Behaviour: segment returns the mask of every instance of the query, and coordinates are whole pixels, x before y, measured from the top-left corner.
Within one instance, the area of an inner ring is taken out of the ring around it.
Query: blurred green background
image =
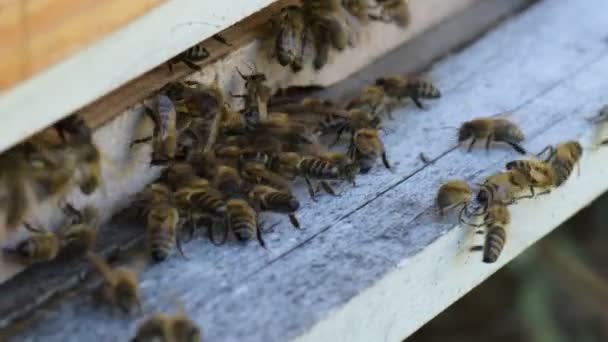
[[[405,340],[406,342],[507,341],[560,342],[604,342],[608,340],[608,193],[598,199],[465,296],[451,306],[414,334]]]

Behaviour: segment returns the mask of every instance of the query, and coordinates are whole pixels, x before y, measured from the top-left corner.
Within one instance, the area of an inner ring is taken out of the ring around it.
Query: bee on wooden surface
[[[175,159],[177,148],[177,113],[175,107],[169,97],[165,95],[159,95],[157,99],[157,110],[144,106],[145,113],[154,123],[154,131],[151,137],[134,140],[131,144],[131,146],[152,140],[152,150],[151,165],[164,165]]]
[[[135,337],[131,339],[131,342],[150,342],[154,341],[175,342],[202,342],[202,331],[193,320],[187,317],[184,309],[182,308],[181,312],[175,315],[170,315],[159,313],[152,316],[140,324],[137,330]]]
[[[582,155],[583,151],[581,144],[576,141],[566,141],[568,142],[561,143],[555,146],[549,146],[538,154],[541,155],[548,150],[549,152],[546,162],[550,164],[555,173],[555,186],[561,186],[569,177],[575,165],[577,165]]]
[[[283,113],[270,113],[267,122],[260,122],[250,127],[248,133],[251,136],[270,136],[285,143],[296,145],[305,145],[316,144],[318,136],[313,128],[301,122],[291,120],[287,114]]]
[[[226,220],[226,225],[229,231],[233,233],[237,240],[242,241],[249,241],[255,237],[262,247],[266,248],[265,243],[261,235],[261,228],[256,211],[251,206],[248,202],[242,199],[229,199],[226,203],[226,210],[225,214]]]
[[[80,254],[92,250],[95,244],[97,236],[97,232],[100,218],[99,213],[95,207],[88,205],[79,210],[75,209],[69,202],[64,208],[64,211],[71,221],[59,228],[57,232],[61,243],[61,252],[75,253]]]
[[[485,208],[486,208],[495,203],[507,205],[515,203],[517,200],[525,198],[531,198],[533,197],[533,188],[528,180],[528,176],[514,169],[497,173],[488,177],[481,186],[476,198],[479,203]],[[520,195],[527,189],[531,190],[532,194],[528,195]]]
[[[360,172],[360,165],[347,156],[332,152],[328,152],[319,156],[305,156],[300,159],[297,167],[299,176],[303,177],[307,185],[309,193],[312,199],[316,201],[316,196],[317,190],[312,186],[311,179],[320,180],[319,184],[323,190],[333,196],[337,195],[333,189],[327,181],[332,180],[347,180],[353,183],[356,175]]]
[[[289,189],[290,184],[285,178],[278,174],[269,170],[264,164],[256,162],[247,162],[242,165],[240,172],[243,179],[252,184],[269,185],[278,189]]]
[[[94,267],[103,279],[103,283],[100,289],[100,298],[110,305],[119,309],[124,313],[129,314],[133,313],[137,309],[141,309],[140,298],[140,294],[138,282],[138,278],[134,271],[124,267],[111,268],[103,258],[93,252],[88,252],[87,256]]]
[[[382,87],[374,85],[367,87],[357,96],[352,99],[347,105],[346,109],[349,110],[356,109],[363,110],[369,113],[375,117],[378,117],[384,113],[388,113],[391,120],[390,112],[387,107],[386,98],[385,93]]]
[[[421,99],[437,99],[441,97],[441,92],[433,83],[428,80],[418,77],[394,76],[390,76],[388,77],[380,78],[376,80],[376,86],[380,87],[384,90],[385,94],[398,100],[402,100],[408,98],[412,99],[416,106],[421,109],[425,108],[420,100]]]
[[[151,258],[156,262],[162,261],[169,257],[176,245],[178,250],[182,256],[184,256],[178,236],[180,225],[180,220],[178,208],[173,202],[171,191],[166,185],[159,183],[153,183],[144,189],[138,197],[139,203],[143,202],[145,207],[146,225],[146,232],[145,237],[146,245],[146,249]]]
[[[349,154],[354,161],[359,164],[361,173],[368,173],[374,165],[377,159],[381,157],[383,163],[386,168],[390,170],[390,165],[388,161],[384,147],[384,145],[380,139],[378,129],[372,129],[364,128],[355,132],[352,139],[351,145],[349,148]]]
[[[408,0],[376,0],[376,2],[381,8],[380,15],[372,14],[369,15],[370,19],[375,20],[386,22],[394,22],[401,27],[405,27],[409,25],[411,19],[410,8],[409,10]]]
[[[167,63],[170,72],[173,72],[173,64],[183,63],[191,69],[195,71],[200,71],[201,67],[197,63],[201,62],[210,56],[209,52],[206,49],[203,45],[199,43],[191,47],[174,57],[170,59]]]
[[[300,224],[295,215],[295,212],[299,209],[300,204],[297,198],[289,192],[285,191],[281,191],[271,187],[263,185],[255,185],[248,195],[251,199],[261,211],[271,211],[271,212],[287,214],[292,225],[296,228],[300,228]]]
[[[224,194],[210,186],[207,180],[200,178],[196,183],[192,183],[179,188],[174,194],[175,202],[180,211],[199,213],[207,213],[213,217],[218,218],[223,217],[225,210]]]
[[[463,123],[458,132],[458,142],[461,143],[469,139],[472,139],[468,149],[469,153],[477,140],[485,140],[485,147],[489,150],[491,142],[500,142],[508,144],[516,151],[521,154],[526,154],[525,150],[520,144],[524,139],[524,134],[518,126],[509,120],[502,118],[479,118]]]
[[[303,68],[305,47],[307,42],[308,28],[306,27],[305,18],[299,6],[287,6],[282,9],[279,18],[276,35],[274,42],[275,53],[280,64],[284,66],[290,65],[291,69],[295,72],[299,72]]]
[[[14,247],[5,248],[4,251],[9,257],[14,257],[19,262],[27,265],[51,261],[56,257],[60,249],[60,241],[56,234],[42,228],[35,228],[29,224],[25,224],[26,229],[32,232],[33,234],[20,242]]]
[[[543,193],[548,193],[550,188],[554,186],[557,180],[555,172],[551,165],[542,161],[533,158],[528,160],[516,160],[506,163],[506,170],[515,170],[524,175],[527,179],[529,186],[530,184],[531,195],[534,196],[534,188],[541,188],[545,190]]]
[[[230,197],[238,196],[241,192],[243,185],[243,183],[238,171],[235,168],[223,165],[218,167],[215,175],[213,179],[212,186],[227,196]]]
[[[467,182],[463,180],[451,180],[440,186],[436,199],[437,206],[442,216],[445,215],[445,212],[456,208],[462,206],[460,216],[461,216],[466,207],[473,197],[473,191]]]
[[[484,246],[475,246],[471,248],[471,251],[483,251],[483,256],[482,261],[485,263],[492,263],[496,262],[500,255],[506,241],[506,227],[510,224],[511,220],[510,213],[506,205],[494,203],[485,211],[482,224],[478,225],[471,225],[477,227],[486,226],[486,234]]]

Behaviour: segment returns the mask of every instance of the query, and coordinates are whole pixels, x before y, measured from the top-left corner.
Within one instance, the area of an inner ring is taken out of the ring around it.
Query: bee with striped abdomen
[[[170,59],[167,63],[170,72],[173,72],[173,64],[183,63],[191,69],[195,71],[200,71],[201,67],[197,63],[202,61],[209,57],[210,55],[206,48],[200,43],[191,47],[174,57]]]
[[[509,120],[502,118],[479,118],[463,123],[459,129],[458,134],[458,142],[461,143],[467,140],[472,139],[468,149],[469,153],[477,140],[485,140],[485,146],[488,150],[492,142],[501,142],[509,145],[520,154],[526,154],[525,150],[520,144],[524,139],[524,134],[518,126]]]
[[[380,139],[378,129],[363,128],[356,131],[353,136],[351,144],[349,148],[349,154],[355,163],[359,164],[361,173],[368,173],[374,165],[379,157],[381,158],[384,165],[387,169],[390,169],[390,165],[387,158],[384,145]]]
[[[385,94],[398,100],[409,98],[413,101],[418,108],[425,109],[420,99],[436,99],[441,97],[441,92],[431,81],[418,77],[394,76],[390,76],[377,79],[375,84],[384,90]]]
[[[478,225],[469,225],[476,227],[480,227],[484,226],[486,229],[485,246],[475,246],[471,248],[471,251],[483,251],[483,256],[482,261],[485,263],[492,263],[496,262],[500,255],[506,241],[506,229],[511,221],[510,213],[506,205],[494,203],[485,210],[482,224]]]
[[[573,169],[578,163],[582,155],[583,151],[581,144],[576,141],[566,141],[568,142],[561,143],[555,146],[549,146],[539,153],[540,156],[548,149],[549,154],[545,161],[550,164],[555,173],[556,178],[555,182],[555,186],[561,186],[569,177]]]
[[[300,228],[300,225],[294,213],[299,209],[300,204],[297,198],[289,192],[285,191],[281,191],[271,187],[263,185],[255,185],[249,194],[249,197],[261,211],[269,211],[271,212],[287,214],[292,225],[296,228]]]
[[[237,240],[242,241],[249,241],[255,237],[262,247],[266,248],[261,233],[261,228],[256,211],[251,206],[248,202],[242,199],[229,199],[226,203],[226,211],[225,213],[227,230],[233,233]]]

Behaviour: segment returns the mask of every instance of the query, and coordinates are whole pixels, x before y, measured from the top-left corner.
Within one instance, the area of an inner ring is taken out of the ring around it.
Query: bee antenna
[[[247,79],[245,75],[241,72],[240,71],[238,67],[235,67],[235,68],[242,79],[246,81]]]

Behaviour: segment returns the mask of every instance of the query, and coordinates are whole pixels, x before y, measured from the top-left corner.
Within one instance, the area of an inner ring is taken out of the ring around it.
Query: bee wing
[[[168,96],[164,95],[159,95],[157,100],[158,130],[159,135],[163,141],[170,135],[175,135],[177,118],[176,109],[173,103]]]

